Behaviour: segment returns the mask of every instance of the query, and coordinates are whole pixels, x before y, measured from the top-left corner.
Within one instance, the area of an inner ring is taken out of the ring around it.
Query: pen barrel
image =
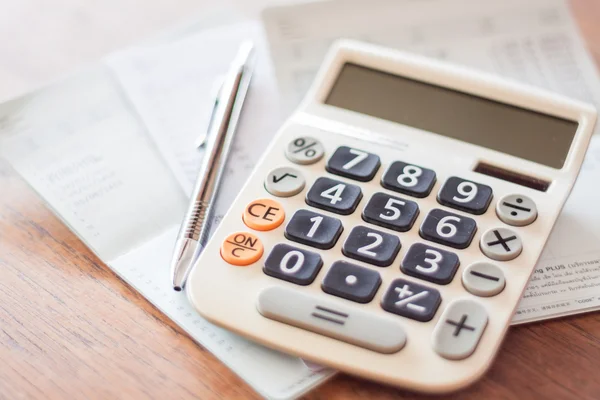
[[[181,238],[192,239],[200,242],[203,236],[207,235],[210,230],[211,221],[204,221],[211,216],[211,206],[209,202],[197,199],[193,202],[189,208],[180,233]]]

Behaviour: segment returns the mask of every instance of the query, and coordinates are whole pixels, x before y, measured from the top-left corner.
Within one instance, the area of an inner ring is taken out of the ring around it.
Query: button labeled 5
[[[417,203],[409,200],[403,199],[380,192],[373,195],[365,207],[362,214],[362,218],[367,222],[390,229],[402,232],[407,231],[411,229],[419,213],[419,209]]]
[[[270,199],[260,199],[253,201],[247,205],[243,214],[243,221],[249,228],[261,231],[266,231],[274,229],[281,225],[285,218],[285,213],[280,203]]]

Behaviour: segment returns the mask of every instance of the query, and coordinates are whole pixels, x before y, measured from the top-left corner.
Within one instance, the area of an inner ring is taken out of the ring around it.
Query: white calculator
[[[581,167],[596,120],[595,108],[545,91],[442,62],[357,42],[343,41],[334,45],[303,103],[280,129],[192,270],[187,286],[188,298],[204,318],[266,346],[359,376],[416,391],[445,392],[462,388],[483,375],[497,353],[528,280]]]

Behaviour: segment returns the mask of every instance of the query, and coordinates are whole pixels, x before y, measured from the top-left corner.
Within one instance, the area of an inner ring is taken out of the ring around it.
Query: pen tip
[[[174,286],[174,290],[178,292],[182,291],[182,287],[180,286]]]

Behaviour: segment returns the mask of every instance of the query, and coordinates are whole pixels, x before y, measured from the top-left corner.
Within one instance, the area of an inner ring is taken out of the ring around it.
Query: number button
[[[286,157],[291,161],[297,164],[308,165],[318,162],[324,156],[324,148],[320,141],[311,137],[300,137],[291,141],[286,148]]]
[[[399,198],[383,193],[375,193],[371,198],[363,211],[362,216],[364,221],[386,228],[402,232],[407,231],[411,229],[419,213],[419,209],[417,203],[412,201]]]
[[[402,279],[395,279],[384,295],[382,301],[381,305],[384,310],[409,318],[419,321],[424,322],[431,320],[435,314],[441,302],[441,298],[440,294],[437,290]]]
[[[307,194],[306,201],[308,205],[339,214],[348,215],[352,213],[356,208],[362,197],[361,189],[357,185],[349,184],[328,178],[318,178],[313,185]]]
[[[443,205],[470,213],[480,215],[486,212],[491,201],[492,197],[492,190],[489,186],[469,181],[456,177],[450,177],[444,184],[438,195],[438,202]]]
[[[436,181],[436,173],[432,170],[398,161],[392,163],[384,175],[381,183],[384,188],[416,197],[423,198],[429,195]]]
[[[322,290],[327,293],[353,301],[360,303],[367,303],[371,301],[375,295],[381,283],[381,276],[375,271],[349,263],[341,261],[338,261],[333,263],[322,283]]]
[[[382,267],[388,266],[393,262],[399,251],[401,246],[400,239],[396,236],[362,226],[358,226],[353,228],[343,245],[342,252],[347,257],[373,264]]]
[[[323,264],[321,257],[317,253],[298,248],[285,244],[277,244],[273,249],[265,261],[263,270],[267,275],[301,285],[307,285],[313,282]]]
[[[462,216],[439,209],[433,209],[426,217],[420,228],[420,235],[425,239],[441,244],[456,248],[463,249],[467,248],[470,244],[477,229],[476,222],[471,218]]]
[[[300,243],[321,249],[329,249],[333,247],[341,234],[343,229],[340,219],[325,216],[306,210],[298,210],[287,225],[284,234],[287,239]]]
[[[421,243],[416,243],[410,247],[403,260],[401,266],[401,270],[407,275],[416,277],[434,283],[444,285],[451,282],[459,266],[459,257],[454,253],[440,249]]]
[[[340,146],[335,152],[329,160],[326,167],[327,171],[333,174],[364,182],[370,181],[375,175],[381,164],[378,156],[361,150],[355,149],[345,146]]]

